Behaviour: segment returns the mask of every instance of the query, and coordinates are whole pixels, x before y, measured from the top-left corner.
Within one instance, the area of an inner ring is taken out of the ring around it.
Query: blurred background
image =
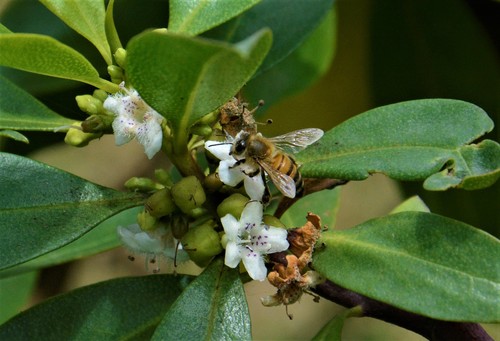
[[[271,93],[261,96],[268,104],[261,111],[262,121],[271,117],[275,123],[260,129],[265,135],[271,136],[306,127],[317,127],[327,130],[352,116],[381,105],[419,98],[453,98],[468,101],[482,107],[498,125],[500,106],[500,2],[492,0],[379,0],[337,0],[330,20],[332,64],[324,68],[325,73],[306,90],[275,102]],[[499,236],[500,185],[476,192],[453,190],[445,192],[425,192],[421,183],[397,183],[381,175],[375,175],[365,181],[348,183],[342,190],[341,205],[337,228],[349,228],[370,218],[386,214],[403,199],[416,194],[422,197],[433,212],[460,220]],[[123,190],[123,183],[132,176],[151,176],[154,169],[168,165],[160,156],[149,162],[140,146],[134,142],[116,148],[112,136],[106,136],[81,150],[62,144],[63,134],[27,133],[31,141],[30,146],[5,140],[3,150],[25,155],[65,170],[99,184]],[[256,340],[307,340],[314,336],[321,327],[343,308],[323,299],[317,304],[306,294],[300,302],[289,307],[293,320],[288,319],[284,307],[266,308],[261,306],[260,297],[274,293],[274,288],[266,283],[253,282],[245,285],[252,318],[253,335]],[[85,285],[120,276],[148,274],[141,259],[129,263],[126,250],[121,248],[81,260],[44,270],[38,277],[35,296],[29,302],[34,304],[53,295]],[[34,32],[52,35],[81,51],[97,65],[102,62],[91,46],[68,29],[36,1],[28,0],[4,1],[0,2],[0,21],[14,32]],[[73,97],[93,90],[74,82],[57,80],[2,68],[1,73],[35,95],[53,110],[65,116],[81,120],[85,118],[76,105]],[[166,1],[116,0],[115,19],[122,42],[149,27],[166,26],[168,15]],[[348,319],[343,336],[345,340],[424,340],[417,335],[376,319]],[[485,326],[494,339],[500,339],[500,329],[496,326]],[[188,265],[179,267],[176,271],[194,273],[200,269]],[[161,265],[162,272],[172,271],[172,265],[165,261]],[[498,141],[498,127],[486,137]],[[252,107],[257,103],[250,93]]]

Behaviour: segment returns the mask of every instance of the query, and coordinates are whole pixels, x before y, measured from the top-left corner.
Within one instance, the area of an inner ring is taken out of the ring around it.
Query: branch
[[[329,300],[349,308],[360,305],[363,311],[362,315],[379,319],[415,332],[430,340],[439,341],[458,340],[479,341],[494,341],[479,324],[475,323],[443,321],[411,313],[353,292],[339,286],[327,280],[325,283],[318,285],[312,291]]]

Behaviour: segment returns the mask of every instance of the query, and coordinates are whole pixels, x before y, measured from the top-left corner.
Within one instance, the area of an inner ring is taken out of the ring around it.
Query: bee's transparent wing
[[[322,137],[324,133],[321,129],[313,128],[308,128],[290,132],[279,136],[273,137],[267,139],[272,142],[278,147],[283,150],[290,153],[296,153],[302,150],[317,141]]]
[[[268,164],[264,162],[258,162],[259,164],[264,170],[280,192],[285,196],[291,198],[295,198],[296,190],[295,181],[289,176],[274,169]]]

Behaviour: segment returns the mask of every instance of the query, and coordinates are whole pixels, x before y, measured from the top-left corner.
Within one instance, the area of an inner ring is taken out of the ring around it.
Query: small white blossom
[[[243,181],[246,193],[251,198],[249,199],[261,201],[265,191],[265,185],[261,175],[260,174],[250,177],[245,172],[245,164],[243,163],[235,167],[237,161],[234,157],[230,155],[230,151],[232,145],[230,141],[226,143],[222,143],[218,141],[205,141],[205,148],[216,157],[220,160],[218,172],[220,180],[225,184],[233,187]]]
[[[225,264],[233,269],[242,261],[247,271],[251,278],[262,281],[267,277],[267,270],[264,263],[263,255],[287,250],[289,246],[287,239],[287,230],[280,228],[266,225],[262,222],[263,214],[263,207],[261,203],[256,201],[250,201],[245,207],[239,221],[230,214],[225,215],[221,220],[226,235],[227,241],[225,256]]]
[[[176,259],[179,263],[190,259],[186,251],[182,249],[182,245],[173,237],[170,230],[163,227],[160,227],[150,232],[143,231],[138,224],[133,224],[126,227],[119,226],[117,230],[119,238],[126,247],[133,252],[146,255],[146,263],[150,260],[156,260],[157,257],[162,256],[172,259]]]
[[[161,125],[163,118],[160,114],[146,104],[142,99],[136,90],[132,89],[129,90],[124,87],[124,82],[120,86],[125,93],[118,93],[108,96],[103,105],[106,110],[113,112],[116,116],[112,124],[113,130],[115,134],[115,142],[118,146],[126,143],[130,141],[135,137],[144,147],[146,154],[150,160],[161,148],[163,136]]]

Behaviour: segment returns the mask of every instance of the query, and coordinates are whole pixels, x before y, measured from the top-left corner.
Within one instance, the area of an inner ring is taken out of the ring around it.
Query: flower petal
[[[263,214],[263,205],[258,201],[249,201],[246,205],[242,212],[240,220],[240,226],[243,226],[249,232],[248,228],[252,228],[252,229],[260,227],[262,222]],[[256,233],[255,230],[251,232]]]
[[[255,252],[249,248],[246,248],[241,251],[242,255],[241,255],[244,266],[251,278],[255,280],[263,281],[267,276],[267,270],[265,266],[264,261],[260,254]]]
[[[219,175],[219,179],[226,185],[234,187],[247,177],[238,167],[232,168],[236,160],[224,160],[220,162],[218,171]]]
[[[239,246],[234,242],[228,242],[226,246],[225,257],[225,265],[230,266],[228,267],[235,268],[240,263],[241,259],[241,254],[240,252],[241,246]]]
[[[235,159],[229,154],[232,146],[228,141],[228,143],[217,141],[210,141],[210,140],[205,142],[205,149],[206,149],[212,154],[220,160],[222,160]]]
[[[241,225],[235,217],[230,214],[226,214],[225,216],[221,218],[221,222],[222,224],[228,240],[231,242],[238,242],[239,240],[240,227]]]
[[[264,237],[269,245],[266,253],[271,253],[280,252],[289,249],[289,243],[287,240],[287,232],[285,229],[271,226],[266,228],[261,231],[260,235]]]
[[[247,176],[244,177],[244,184],[245,190],[247,194],[250,198],[252,200],[256,200],[261,201],[263,197],[265,190],[265,186],[264,182],[262,178],[259,173],[259,175],[251,177]]]

